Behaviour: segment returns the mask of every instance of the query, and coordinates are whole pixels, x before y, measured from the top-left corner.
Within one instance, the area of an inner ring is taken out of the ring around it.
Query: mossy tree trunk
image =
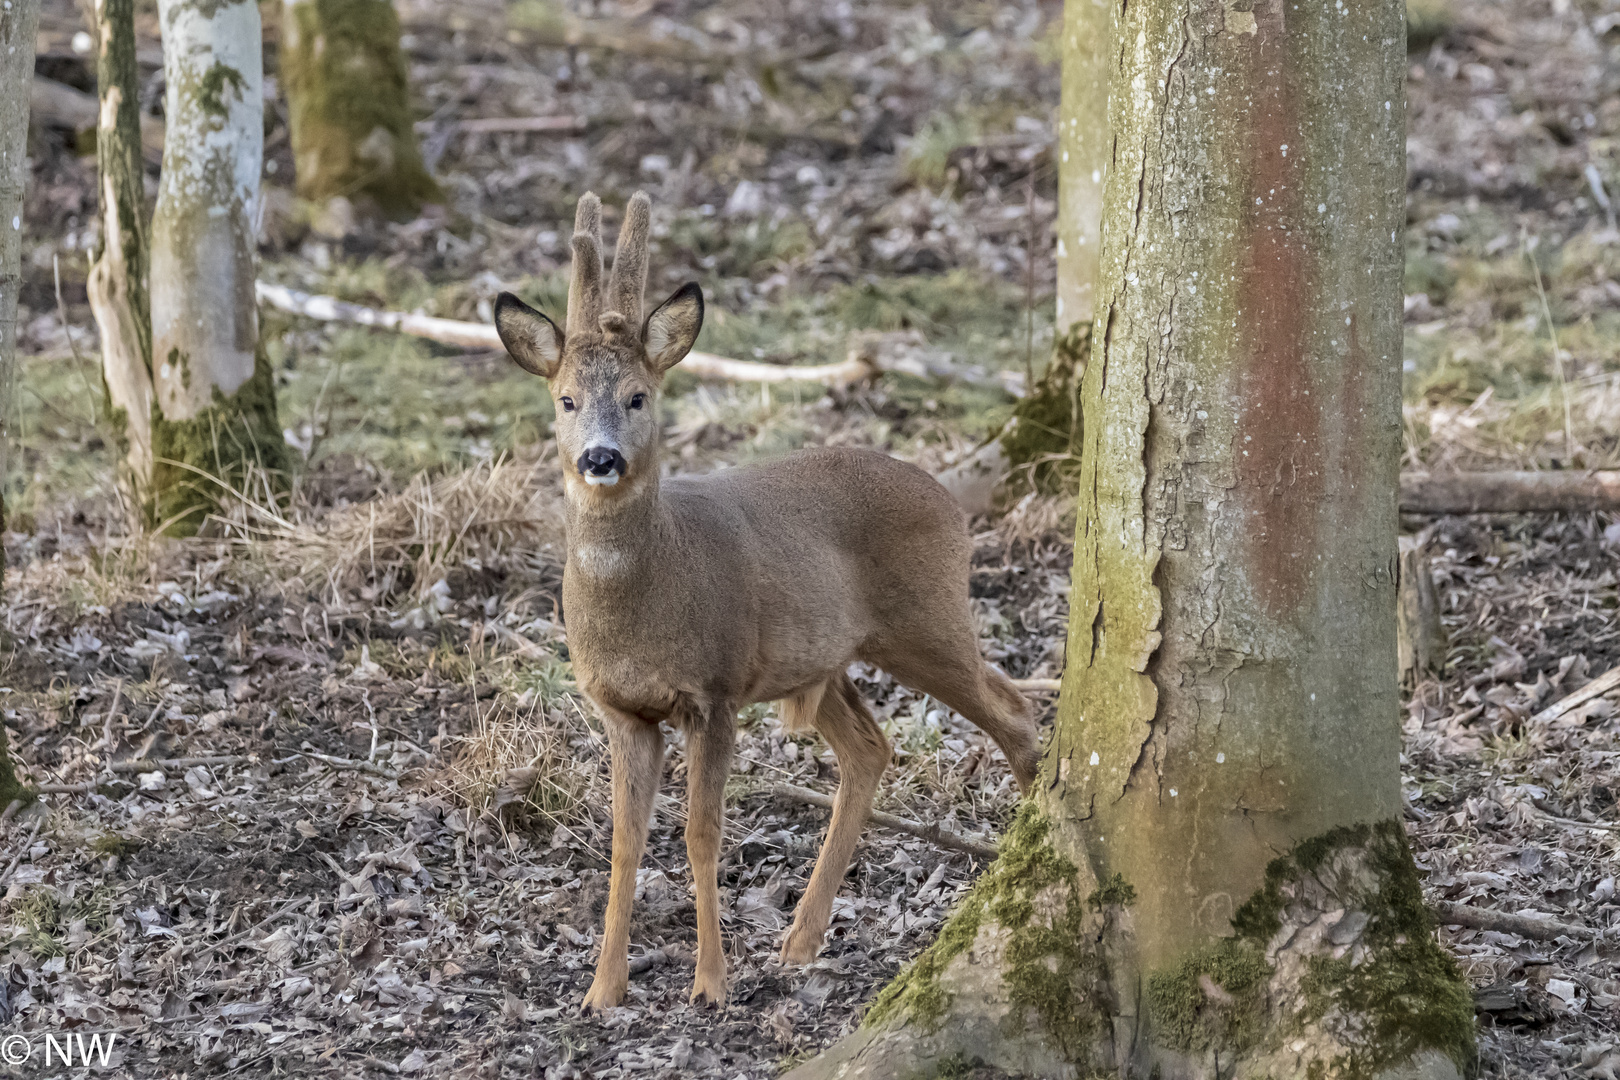
[[[159,0],[159,14],[164,43],[166,135],[159,194],[153,220],[150,281],[153,347],[152,516],[165,531],[193,533],[222,496],[255,468],[278,474],[285,466],[285,444],[277,421],[272,373],[260,344],[254,285],[256,265],[254,221],[263,151],[262,59],[259,10],[254,0]]]
[[[27,170],[26,147],[39,5],[37,0],[14,0],[0,7],[0,532],[4,531],[6,516],[4,489],[9,478],[10,419],[13,414],[16,377],[16,324],[21,282],[22,218]],[[11,758],[4,725],[0,721],[0,808],[22,793]],[[0,576],[4,571],[4,553],[0,549]]]
[[[153,400],[151,314],[148,295],[148,247],[138,93],[134,15],[135,0],[94,0],[93,12],[99,46],[97,71],[100,106],[96,141],[102,221],[101,248],[91,268],[86,287],[102,345],[104,381],[109,408],[109,420],[123,452],[122,478],[133,508],[147,507],[152,463],[151,425]]]
[[[287,96],[298,194],[313,201],[343,196],[397,218],[412,216],[425,203],[441,197],[438,187],[423,165],[415,136],[405,62],[400,47],[400,24],[390,0],[285,0],[279,62]]]
[[[1067,672],[1041,780],[990,868],[929,950],[883,992],[860,1032],[790,1075],[796,1078],[932,1075],[980,1062],[1017,1073],[1177,1078],[1458,1077],[1474,1058],[1472,1000],[1454,964],[1435,939],[1400,820],[1395,629],[1399,428],[1401,232],[1404,220],[1403,18],[1399,1],[1294,6],[1281,0],[1150,0],[1115,7],[1109,64],[1113,165],[1106,186],[1095,346],[1080,389],[1084,424]]]

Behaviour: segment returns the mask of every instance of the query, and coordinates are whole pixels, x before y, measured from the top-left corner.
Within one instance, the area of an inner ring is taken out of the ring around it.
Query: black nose
[[[591,447],[582,454],[577,463],[578,470],[583,474],[598,476],[606,476],[614,472],[622,475],[626,472],[627,464],[621,453],[617,449],[605,447]]]

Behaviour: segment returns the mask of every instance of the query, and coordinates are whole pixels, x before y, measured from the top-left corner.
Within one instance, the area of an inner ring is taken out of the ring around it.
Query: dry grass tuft
[[[480,708],[470,732],[451,741],[450,763],[439,778],[443,789],[477,819],[499,820],[510,815],[536,815],[553,826],[575,823],[588,814],[587,806],[598,799],[605,801],[606,791],[592,793],[592,784],[601,784],[599,762],[606,749],[599,733],[592,728],[563,661],[515,669],[507,679],[509,686],[526,685],[521,693],[501,692],[487,709]]]
[[[286,592],[301,587],[345,608],[352,599],[371,605],[403,592],[422,601],[451,568],[525,565],[559,572],[565,556],[563,499],[554,471],[544,466],[550,447],[547,443],[533,458],[480,461],[469,468],[435,477],[418,474],[403,491],[319,514],[296,504],[287,512],[243,499],[222,520],[225,530],[253,546],[266,569]]]

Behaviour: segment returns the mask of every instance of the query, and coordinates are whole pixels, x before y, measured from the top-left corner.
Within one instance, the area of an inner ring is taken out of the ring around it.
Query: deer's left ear
[[[503,292],[497,297],[494,309],[494,320],[500,339],[515,362],[525,370],[549,380],[556,375],[560,364],[564,337],[562,332],[547,316],[525,304],[511,293]]]
[[[649,315],[645,323],[642,335],[650,363],[657,372],[663,373],[683,359],[691,349],[701,329],[704,313],[704,306],[700,286],[695,282],[688,282]]]

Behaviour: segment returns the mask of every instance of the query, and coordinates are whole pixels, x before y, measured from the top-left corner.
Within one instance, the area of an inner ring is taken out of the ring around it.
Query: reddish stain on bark
[[[1316,301],[1317,266],[1303,225],[1316,208],[1304,206],[1301,123],[1294,57],[1287,51],[1282,2],[1256,4],[1258,34],[1234,36],[1236,86],[1247,91],[1248,131],[1241,160],[1234,162],[1246,176],[1236,296],[1239,415],[1235,448],[1238,504],[1245,514],[1243,535],[1251,582],[1261,603],[1274,615],[1292,611],[1304,599],[1315,565],[1320,506],[1325,489],[1323,450],[1323,395],[1313,386],[1308,359],[1312,306]]]

